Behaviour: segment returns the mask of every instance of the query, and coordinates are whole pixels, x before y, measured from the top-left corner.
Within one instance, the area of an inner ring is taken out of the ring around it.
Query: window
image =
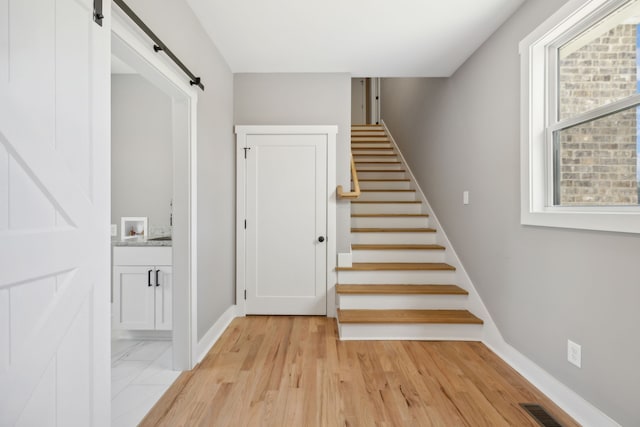
[[[522,224],[640,233],[640,88],[639,81],[640,0],[572,0],[520,43],[522,73],[522,144],[521,185],[522,191],[521,220]]]

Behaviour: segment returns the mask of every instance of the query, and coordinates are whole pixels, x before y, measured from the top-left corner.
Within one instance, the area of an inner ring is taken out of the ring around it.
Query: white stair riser
[[[362,204],[356,203],[351,203],[351,212],[354,214],[385,214],[383,213],[392,214],[421,214],[422,204],[418,203],[405,203],[401,204],[387,203],[366,203]]]
[[[429,227],[429,217],[393,217],[351,217],[351,223],[352,227],[357,228],[410,228]]]
[[[372,192],[362,192],[358,200],[361,201],[416,201],[416,193],[412,191],[392,192],[394,191],[376,191]]]
[[[356,163],[356,167],[359,177],[361,171],[372,170],[403,170],[402,164],[398,163],[385,164],[380,162],[374,162],[372,163]]]
[[[357,175],[359,179],[402,179],[406,178],[405,172],[399,171],[395,171],[392,170],[383,172],[358,171]]]
[[[365,149],[357,147],[352,147],[352,153],[354,157],[354,158],[358,158],[359,156],[375,154],[395,154],[394,150],[390,147],[384,147],[387,149]]]
[[[360,180],[359,184],[361,189],[377,189],[382,190],[391,189],[395,190],[406,189],[410,189],[410,181],[364,181]]]
[[[467,309],[468,296],[464,295],[338,295],[339,309],[357,309],[390,310],[394,309],[405,310],[415,309],[417,310],[428,309],[432,310],[439,309]]]
[[[427,284],[440,284],[455,283],[455,271],[444,271],[440,270],[434,271],[338,271],[338,282],[342,284]]]
[[[371,148],[382,147],[390,149],[393,149],[392,145],[388,143],[384,143],[374,142],[375,143],[367,142],[355,142],[351,144],[351,148]]]
[[[397,156],[393,155],[394,156],[380,156],[366,155],[362,155],[358,153],[354,153],[354,161],[357,162],[379,162],[394,161],[398,161],[398,160]]]
[[[427,341],[431,340],[436,341],[448,340],[457,341],[481,341],[482,337],[482,325],[454,324],[339,324],[339,332],[341,340],[423,340]]]
[[[445,250],[352,250],[352,262],[362,263],[365,262],[371,263],[390,262],[445,262]]]
[[[351,232],[351,240],[352,244],[431,244],[436,243],[436,233],[419,232],[385,232],[381,233],[375,232]]]

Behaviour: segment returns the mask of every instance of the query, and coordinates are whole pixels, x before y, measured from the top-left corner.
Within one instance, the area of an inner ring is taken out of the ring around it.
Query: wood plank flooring
[[[518,374],[480,343],[464,342],[376,341],[338,341],[335,319],[316,317],[264,316],[235,319],[200,365],[190,372],[183,374],[143,420],[141,426],[368,426],[525,426],[534,427],[538,425],[518,404],[522,402],[533,402],[541,404],[566,427],[578,425]]]

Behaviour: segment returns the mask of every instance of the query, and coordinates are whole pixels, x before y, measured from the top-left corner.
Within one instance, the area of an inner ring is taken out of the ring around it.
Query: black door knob
[[[318,237],[318,241],[322,243],[323,241],[324,243],[325,238],[323,236],[319,236],[321,237]]]

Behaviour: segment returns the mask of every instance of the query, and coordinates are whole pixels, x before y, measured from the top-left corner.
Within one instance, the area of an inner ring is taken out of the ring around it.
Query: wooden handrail
[[[337,185],[337,195],[339,199],[354,199],[360,196],[361,192],[354,160],[352,155],[351,158],[351,174],[354,185],[354,191],[346,192],[343,191],[342,185]]]

